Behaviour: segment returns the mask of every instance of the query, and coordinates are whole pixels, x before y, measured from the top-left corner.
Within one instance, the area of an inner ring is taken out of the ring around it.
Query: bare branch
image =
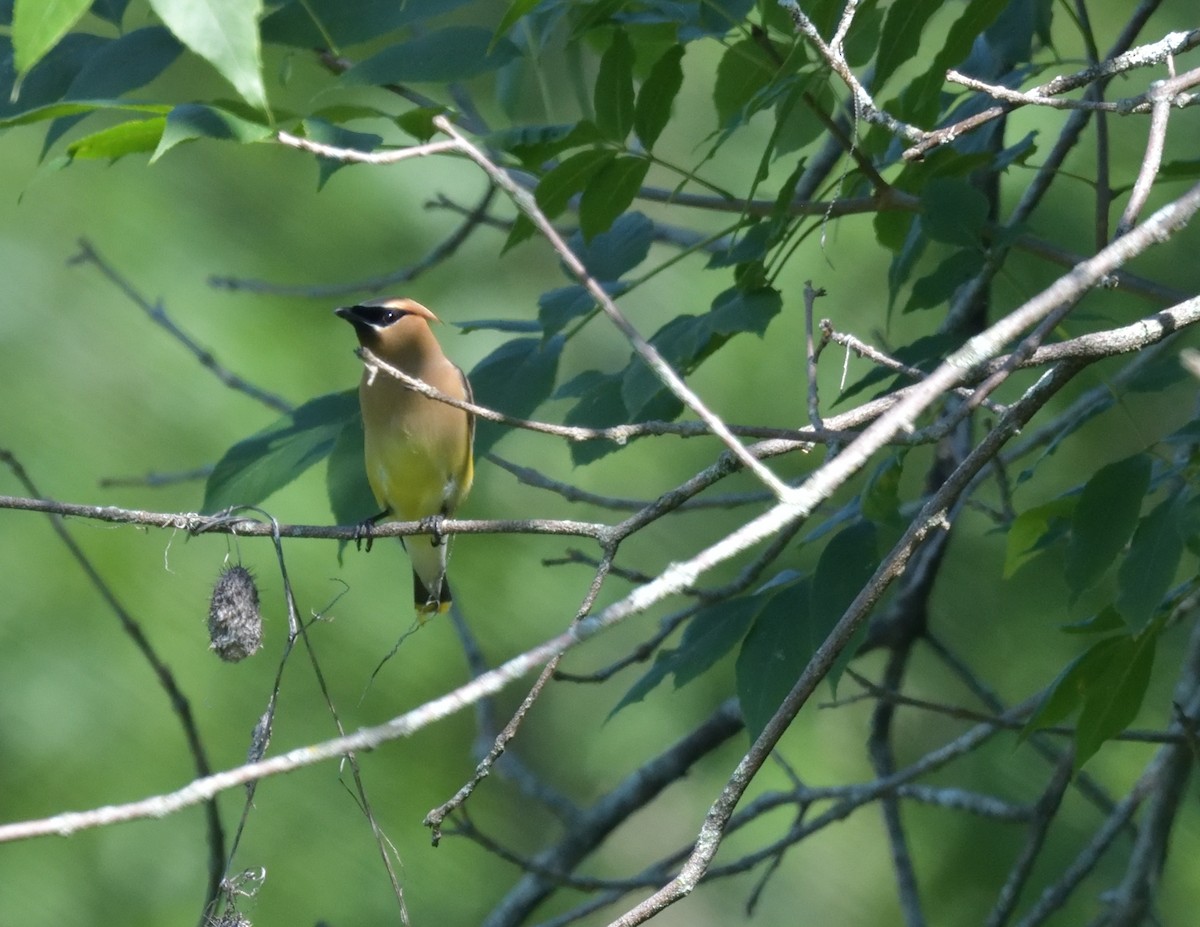
[[[188,350],[203,366],[214,374],[220,382],[232,389],[242,392],[259,402],[281,413],[291,412],[293,406],[285,400],[250,383],[221,365],[210,351],[200,345],[178,326],[167,314],[161,301],[152,304],[135,289],[132,284],[109,263],[101,257],[89,240],[82,238],[77,242],[81,252],[70,260],[74,264],[91,263],[131,301],[144,311],[149,318],[165,330]]]

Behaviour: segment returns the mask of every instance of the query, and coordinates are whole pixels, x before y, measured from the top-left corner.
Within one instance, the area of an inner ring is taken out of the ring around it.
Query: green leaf
[[[900,514],[901,501],[899,491],[905,453],[903,449],[890,455],[871,474],[861,496],[860,507],[863,517],[878,525],[896,525],[901,521]]]
[[[1068,634],[1106,634],[1113,631],[1124,631],[1127,627],[1126,623],[1118,612],[1112,606],[1107,606],[1096,614],[1080,621],[1070,623],[1060,626],[1060,630]]]
[[[179,42],[166,28],[155,26],[135,30],[124,34],[98,48],[78,72],[67,89],[66,98],[85,101],[114,98],[145,85],[156,78],[177,59],[183,48]]]
[[[844,53],[848,65],[853,68],[865,67],[881,48],[881,34],[884,12],[874,0],[869,0],[859,5],[844,44]],[[875,81],[874,87],[882,86],[880,82]]]
[[[421,142],[429,141],[438,131],[433,121],[436,117],[450,112],[449,108],[441,105],[432,105],[412,108],[395,117],[396,126],[414,138]]]
[[[322,119],[311,117],[302,122],[305,136],[317,142],[343,149],[370,152],[376,150],[382,141],[382,137],[376,134],[356,132],[330,123]],[[322,189],[330,177],[341,168],[347,167],[351,163],[335,158],[318,156],[318,190]]]
[[[744,229],[742,233],[735,238],[725,250],[713,252],[705,268],[712,269],[733,266],[764,258],[776,232],[774,224],[765,220],[755,222]]]
[[[585,242],[580,234],[573,234],[569,240],[570,248],[584,265],[590,275],[601,282],[615,281],[646,259],[654,234],[654,224],[644,215],[638,212],[628,212],[618,217],[608,230],[597,235]]]
[[[156,26],[134,30],[104,44],[91,55],[72,80],[64,96],[69,100],[92,101],[115,99],[152,81],[179,57],[182,47],[169,30]],[[43,149],[48,148],[86,114],[60,118],[47,132]]]
[[[946,356],[959,346],[959,339],[951,335],[939,333],[918,338],[910,344],[896,348],[890,352],[891,356],[907,365],[927,372],[935,368]],[[873,365],[867,374],[845,388],[839,395],[835,404],[840,404],[874,385],[895,381],[911,382],[907,378],[900,378],[889,369]]]
[[[941,43],[940,49],[925,72],[911,80],[898,100],[885,103],[885,108],[901,119],[918,124],[926,124],[937,119],[940,108],[940,99],[947,69],[963,62],[970,53],[974,42],[1004,9],[1013,9],[1015,5],[1007,0],[970,0]],[[895,4],[891,9],[896,10],[906,4]],[[1020,56],[1027,60],[1027,51]],[[994,33],[987,37],[993,39],[997,38]],[[881,42],[888,41],[886,33]],[[910,52],[917,52],[914,44]]]
[[[1088,480],[1073,514],[1065,567],[1065,575],[1073,601],[1100,578],[1117,557],[1136,527],[1143,498],[1149,485],[1152,463],[1148,454],[1138,454],[1104,467]]]
[[[526,319],[472,319],[467,321],[452,323],[464,333],[469,333],[481,330],[490,330],[511,333],[542,333],[542,327],[537,321]]]
[[[262,13],[262,0],[149,0],[151,8],[182,43],[212,64],[250,106],[263,112],[268,108],[262,74],[262,65],[258,26]]]
[[[1178,569],[1184,546],[1182,534],[1184,503],[1184,493],[1177,491],[1163,501],[1139,522],[1129,549],[1118,571],[1116,607],[1134,631],[1140,630],[1153,616],[1166,596]]]
[[[306,49],[329,47],[339,51],[342,46],[375,40],[404,26],[419,23],[464,5],[466,0],[323,0],[298,0],[281,6],[262,21],[261,32],[264,41]]]
[[[592,370],[579,375],[559,389],[557,396],[578,396],[578,402],[563,416],[566,424],[596,428],[603,428],[631,421],[642,421],[654,419],[671,420],[682,411],[682,403],[672,394],[664,390],[644,406],[637,416],[630,416],[622,397],[623,373],[606,374]],[[582,442],[572,442],[570,446],[572,461],[577,465],[583,465],[602,458],[617,448],[616,442],[608,440],[593,440]]]
[[[946,70],[966,60],[977,38],[986,31],[1006,8],[1012,6],[1011,0],[969,0],[962,13],[948,31],[934,60],[934,67],[939,68],[939,73],[944,74]],[[1027,50],[1022,57],[1026,57],[1030,52]]]
[[[987,220],[988,206],[986,198],[965,179],[955,178],[935,178],[927,183],[921,194],[921,208],[922,226],[931,239],[965,247],[978,247],[982,231]]]
[[[1020,567],[1046,546],[1046,539],[1061,536],[1078,502],[1078,496],[1064,496],[1020,513],[1008,528],[1003,578],[1010,579]]]
[[[510,249],[534,236],[537,232],[537,228],[529,218],[523,213],[518,213],[509,234],[506,238],[505,242],[501,249],[501,255],[506,254]]]
[[[130,0],[93,0],[91,11],[94,15],[118,27],[121,26],[125,10]]]
[[[601,59],[595,85],[593,102],[597,125],[603,135],[614,141],[621,142],[627,137],[633,125],[635,101],[633,79],[634,51],[625,30],[617,29],[610,44]]]
[[[328,455],[346,423],[358,413],[357,391],[351,390],[319,397],[304,404],[258,433],[235,444],[217,463],[207,481],[202,512],[213,513],[234,506],[259,504],[276,491],[286,486],[305,470]]]
[[[903,244],[892,257],[888,272],[888,283],[889,297],[888,310],[889,318],[900,290],[907,282],[930,241],[930,237],[925,233],[921,216],[917,215],[913,217],[907,228],[907,233]]]
[[[609,714],[610,718],[623,708],[641,701],[648,693],[669,676],[674,676],[676,690],[704,673],[730,652],[741,641],[754,618],[763,607],[765,599],[752,595],[718,603],[701,609],[690,620],[677,648],[660,651],[651,667],[625,694]]]
[[[773,80],[777,68],[756,41],[748,38],[731,44],[724,53],[718,66],[713,99],[717,110],[719,127],[728,127],[751,100]]]
[[[634,127],[638,138],[645,149],[650,151],[670,119],[672,105],[682,85],[683,76],[681,61],[685,52],[685,45],[679,44],[672,46],[656,61],[638,93],[634,114]]]
[[[810,584],[805,578],[778,591],[761,610],[742,644],[736,663],[737,692],[750,739],[756,739],[792,688],[815,648],[814,643],[815,634],[809,610]]]
[[[153,104],[135,104],[117,101],[99,101],[59,103],[24,112],[20,115],[9,118],[0,118],[0,128],[4,128],[36,122],[103,111],[125,111],[153,115],[165,115],[171,107]]]
[[[918,53],[922,35],[929,20],[944,4],[939,0],[906,0],[906,2],[894,3],[889,9],[882,28],[875,68],[874,86],[879,89],[900,66]]]
[[[825,82],[819,82],[816,87],[810,90],[812,84],[817,82],[813,79],[794,82],[791,92],[775,103],[776,128],[773,134],[769,155],[773,159],[777,159],[788,153],[799,150],[822,137],[826,131],[825,124],[810,105],[804,102],[805,95],[824,96],[829,87]],[[831,108],[837,104],[829,103]]]
[[[698,27],[708,33],[720,36],[725,34],[742,22],[754,5],[754,0],[706,0],[696,5]]]
[[[505,36],[520,20],[537,7],[541,0],[510,0],[509,6],[496,29],[493,42]]]
[[[878,535],[875,525],[868,521],[860,521],[842,530],[828,542],[820,557],[812,585],[809,622],[806,626],[809,637],[809,649],[804,661],[821,645],[874,573],[878,563]],[[835,695],[840,676],[854,655],[857,644],[852,641],[837,658],[827,678]]]
[[[770,321],[781,310],[782,302],[778,291],[766,288],[748,292],[732,287],[716,297],[709,312],[699,316],[681,315],[665,324],[650,340],[667,362],[682,376],[688,375],[732,336],[741,332],[751,332],[762,335]],[[626,408],[635,417],[642,416],[651,404],[660,401],[668,389],[639,356],[634,356],[624,374],[621,395]]]
[[[593,174],[582,192],[579,204],[580,229],[585,240],[590,240],[611,227],[616,218],[626,211],[636,197],[647,174],[651,162],[644,158],[622,155],[615,158]]]
[[[14,65],[19,82],[71,29],[90,7],[90,0],[16,0],[13,10],[12,27],[12,40],[14,51]]]
[[[8,36],[0,35],[0,60],[5,64],[0,69],[0,118],[4,125],[17,124],[21,121],[31,122],[46,117],[41,115],[28,118],[28,114],[39,111],[62,100],[78,75],[95,55],[101,52],[112,41],[93,35],[75,32],[67,35],[26,75],[22,76],[18,85],[16,72],[13,67],[11,42]]]
[[[915,282],[909,299],[901,312],[908,313],[917,310],[937,307],[946,303],[958,288],[979,273],[985,262],[985,256],[981,251],[973,249],[957,250],[943,260],[932,273],[921,278]]]
[[[1020,739],[1024,739],[1036,730],[1061,723],[1082,705],[1088,686],[1094,686],[1094,681],[1113,657],[1121,650],[1123,637],[1109,637],[1098,642],[1073,660],[1059,673],[1020,732]]]
[[[78,139],[67,146],[67,155],[73,159],[99,159],[116,160],[128,154],[153,152],[159,144],[166,124],[166,117],[129,121],[91,134]]]
[[[332,514],[336,523],[342,525],[356,525],[379,513],[380,506],[373,494],[367,478],[364,453],[364,430],[361,414],[356,410],[338,432],[328,457],[326,481]]]
[[[1076,732],[1075,768],[1080,769],[1105,741],[1125,730],[1134,720],[1141,706],[1151,675],[1158,637],[1159,625],[1151,623],[1139,635],[1113,638],[1116,644],[1107,654],[1107,659],[1098,662],[1092,675],[1082,680],[1084,698]]]
[[[547,218],[554,218],[567,208],[571,197],[583,190],[592,176],[616,157],[616,153],[607,149],[586,149],[569,157],[543,176],[535,191],[535,199]]]
[[[551,394],[557,375],[558,364],[565,341],[562,336],[554,336],[544,341],[540,338],[518,338],[506,342],[477,364],[469,375],[476,401],[480,404],[516,417],[529,418],[537,407]],[[475,452],[477,456],[485,455],[508,430],[507,426],[477,418],[476,427]]]
[[[214,106],[195,104],[183,104],[172,109],[166,118],[166,124],[159,144],[150,160],[155,161],[172,148],[184,142],[202,138],[237,141],[244,143],[259,141],[271,135],[270,127],[241,117],[228,110]]]
[[[515,126],[490,134],[487,139],[490,146],[510,153],[531,169],[536,169],[565,150],[583,145],[590,145],[602,140],[601,134],[593,122],[582,120],[573,124],[547,125],[529,125]]]
[[[548,335],[557,333],[572,321],[592,311],[597,306],[596,301],[591,292],[581,285],[576,284],[551,290],[544,293],[538,298],[540,325]],[[612,297],[616,297],[625,290],[625,285],[619,282],[607,282],[602,284],[603,289]]]
[[[492,43],[492,34],[489,30],[477,27],[456,26],[434,31],[409,41],[392,45],[348,70],[341,78],[342,83],[361,85],[380,85],[421,82],[441,83],[467,79],[499,68],[521,55],[519,49],[505,38]]]

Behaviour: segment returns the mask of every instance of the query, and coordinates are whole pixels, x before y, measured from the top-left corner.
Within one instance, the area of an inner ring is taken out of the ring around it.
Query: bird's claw
[[[419,523],[424,530],[429,532],[431,537],[431,544],[435,547],[441,546],[445,542],[446,536],[442,528],[445,518],[444,514],[439,513],[421,519]]]
[[[366,551],[369,552],[372,548],[374,538],[373,533],[374,524],[374,519],[366,519],[356,525],[354,535],[354,541],[356,546],[356,550],[361,550],[364,539],[366,543]]]

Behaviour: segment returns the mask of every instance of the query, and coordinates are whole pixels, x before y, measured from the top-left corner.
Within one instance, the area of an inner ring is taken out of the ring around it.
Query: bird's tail
[[[413,575],[414,605],[419,619],[422,623],[435,615],[440,614],[448,610],[452,601],[452,596],[450,586],[444,574],[442,574],[435,590],[429,589],[414,568]]]

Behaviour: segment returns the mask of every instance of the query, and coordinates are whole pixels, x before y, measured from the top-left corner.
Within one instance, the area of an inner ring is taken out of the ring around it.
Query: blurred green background
[[[55,170],[42,163],[38,131],[7,131],[0,147],[0,446],[14,453],[44,497],[184,513],[200,507],[202,484],[102,487],[102,480],[201,467],[277,416],[242,394],[227,389],[90,264],[71,262],[85,236],[111,266],[232,371],[293,403],[354,385],[360,372],[350,331],[329,310],[356,297],[311,299],[213,288],[211,275],[313,287],[369,279],[417,261],[457,226],[457,216],[424,205],[438,192],[470,206],[485,188],[476,168],[447,158],[340,170],[319,193],[314,159],[274,145],[185,144],[151,166],[141,158]],[[0,820],[8,822],[137,799],[180,787],[195,775],[175,715],[152,673],[43,516],[4,510],[0,518]],[[287,627],[278,571],[271,543],[71,521],[66,526],[163,658],[189,699],[214,769],[239,765],[271,689]],[[322,614],[311,635],[345,727],[380,723],[467,680],[467,667],[449,621],[438,619],[407,640],[372,682],[371,673],[410,623],[407,565],[395,544],[379,543],[370,556],[319,540],[283,542],[301,614]],[[207,856],[200,808],[165,818],[0,846],[0,924],[194,924],[202,901]],[[382,924],[399,920],[371,832],[334,763],[262,782],[238,857],[243,868],[266,867],[266,885],[244,909],[256,924]],[[802,285],[807,278],[830,291],[818,311],[868,340],[885,328],[886,261],[867,216],[841,220],[805,241],[778,282],[786,306],[764,339],[737,337],[691,381],[728,421],[783,427],[804,423]],[[400,874],[415,924],[476,924],[521,874],[468,841],[449,837],[435,850],[420,820],[470,776],[477,733],[471,712],[361,758],[368,795],[402,862]],[[1046,684],[1079,646],[1056,628],[1087,609],[1068,610],[1060,563],[1044,557],[1003,583],[1004,539],[968,513],[935,598],[935,627],[958,650],[1000,676],[987,679],[1011,702]],[[529,718],[513,749],[548,781],[585,805],[704,717],[729,693],[730,665],[682,690],[661,686],[640,706],[606,717],[640,671],[634,668],[603,686],[552,685]],[[587,567],[542,565],[578,543],[522,536],[462,536],[454,541],[455,592],[487,658],[493,665],[563,629],[574,614],[592,576]],[[800,909],[829,924],[886,924],[900,919],[879,811],[871,807],[790,851],[759,901],[759,923],[795,923]],[[497,332],[458,333],[453,323],[534,316],[538,294],[566,282],[550,249],[537,240],[501,256],[502,232],[480,228],[454,256],[402,289],[451,323],[440,334],[448,354],[467,370],[505,340]],[[976,924],[1023,838],[1019,828],[918,806],[905,806],[930,915],[938,924]],[[709,464],[716,442],[656,438],[577,471],[557,438],[514,433],[496,448],[500,455],[596,492],[650,499]],[[588,873],[619,877],[692,840],[705,811],[746,745],[738,736],[628,824],[585,866]],[[1061,490],[1189,419],[1194,389],[1189,384],[1123,401],[1055,457],[1038,490]],[[869,704],[824,708],[812,703],[789,732],[780,751],[810,785],[872,778],[863,750]],[[208,651],[205,620],[210,589],[224,562],[243,562],[258,574],[267,626],[265,651],[241,665],[223,665]],[[931,781],[1032,801],[1051,771],[1008,734]],[[654,525],[622,548],[620,563],[652,574],[750,517],[746,511],[704,511]],[[498,774],[485,782],[469,806],[474,823],[529,854],[559,835],[559,825]],[[463,518],[619,517],[524,486],[484,461]],[[701,311],[723,284],[697,272],[704,260],[692,256],[624,298],[621,306],[644,333],[683,311]],[[286,668],[272,752],[336,734],[304,653],[297,651]],[[1163,884],[1162,923],[1190,923],[1200,887],[1189,862],[1200,848],[1200,818],[1189,794]],[[708,886],[655,922],[702,927],[741,920],[757,871]],[[673,127],[680,161],[709,128],[708,61],[693,55]],[[639,617],[568,656],[567,669],[587,672],[623,655],[656,629],[662,609]],[[615,368],[629,356],[620,336],[600,319],[569,347],[558,382],[587,367]],[[329,522],[322,468],[315,468],[265,505],[281,522]],[[1037,878],[1051,880],[1097,823],[1096,812],[1072,793]],[[1065,187],[1037,217],[1038,228],[1086,250],[1091,222]],[[759,123],[722,151],[709,176],[740,190],[770,127]],[[1136,269],[1195,292],[1194,229]],[[1119,794],[1136,776],[1153,748],[1118,743],[1105,748],[1088,769]],[[927,714],[901,715],[902,763],[952,737],[958,726]],[[1059,272],[1020,257],[1001,281],[997,312],[1018,304]],[[281,99],[313,93],[317,65],[301,57],[268,62],[267,74],[290,71]],[[722,859],[768,842],[790,823],[777,813],[733,835]],[[967,700],[931,659],[911,679],[913,695]],[[1175,654],[1164,647],[1144,724],[1163,725]],[[1118,121],[1118,175],[1129,177],[1141,155],[1142,124]],[[1121,840],[1090,883],[1100,892],[1119,876],[1128,843]],[[1085,889],[1067,907],[1061,923],[1086,923],[1101,903]],[[892,318],[885,340],[903,344],[926,320]],[[1171,132],[1169,156],[1195,152],[1195,125]],[[215,79],[193,62],[165,75],[181,86]],[[843,371],[831,351],[822,370],[825,397],[834,398]],[[1060,123],[1045,113],[1016,118],[1009,135]],[[821,452],[775,464],[789,478],[819,464]],[[230,832],[244,801],[236,789],[219,799]],[[753,793],[789,785],[781,768],[767,768]],[[1130,321],[1148,308],[1116,295],[1112,313]],[[788,553],[781,566],[812,566],[812,545]],[[504,719],[524,693],[519,684],[497,700]],[[929,452],[914,451],[905,478],[918,479]],[[559,421],[567,404],[549,402],[537,417]],[[25,493],[4,471],[0,493]],[[1072,166],[1086,174],[1092,155],[1083,149]],[[602,605],[628,588],[610,580]],[[720,491],[754,488],[741,476]],[[1104,365],[1082,385],[1104,383]],[[1019,169],[1005,197],[1020,195]],[[859,667],[877,675],[878,656]],[[868,367],[851,358],[852,379]]]

